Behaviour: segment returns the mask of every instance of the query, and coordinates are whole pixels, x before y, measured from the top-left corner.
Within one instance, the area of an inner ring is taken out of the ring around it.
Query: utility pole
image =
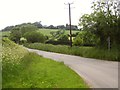
[[[71,4],[72,4],[74,3],[69,3],[67,4],[69,7],[69,23],[70,35],[70,45],[72,48],[72,36],[71,23]]]

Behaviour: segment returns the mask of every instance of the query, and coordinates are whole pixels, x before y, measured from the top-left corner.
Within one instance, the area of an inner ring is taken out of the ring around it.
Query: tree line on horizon
[[[40,20],[38,23],[37,21],[33,23],[24,23],[13,26],[8,26],[1,30],[2,31],[9,31],[15,27],[27,25],[33,25],[37,27],[38,28],[51,29],[64,29],[69,30],[69,26],[70,27],[68,24],[64,25],[58,25],[56,26],[52,25],[46,26],[48,25],[42,25]],[[71,25],[72,30],[78,30],[78,26],[76,25]]]

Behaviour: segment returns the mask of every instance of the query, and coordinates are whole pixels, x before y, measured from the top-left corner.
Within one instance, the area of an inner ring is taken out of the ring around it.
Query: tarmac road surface
[[[92,88],[118,88],[118,62],[108,61],[93,59],[80,57],[78,56],[69,55],[56,53],[43,51],[39,50],[31,49],[27,49],[31,52],[35,52],[40,55],[44,57],[52,59],[56,61],[63,62],[64,62],[64,64],[68,66],[72,69],[85,80],[85,82],[89,84],[91,87]]]

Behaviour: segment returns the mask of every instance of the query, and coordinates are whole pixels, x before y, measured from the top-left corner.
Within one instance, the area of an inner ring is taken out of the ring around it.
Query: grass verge
[[[88,85],[73,71],[62,63],[57,62],[49,59],[44,58],[34,53],[30,53],[20,46],[19,46],[7,39],[3,39],[3,46],[2,59],[3,63],[2,78],[2,87],[5,88],[88,88]],[[21,54],[22,51],[22,56]]]
[[[30,44],[25,44],[25,46],[29,48],[42,50],[47,51],[60,53],[74,55],[86,57],[90,58],[94,58],[103,60],[107,60],[118,61],[120,60],[120,53],[119,49],[113,49],[110,51],[109,51],[105,49],[101,49],[93,47],[88,47],[80,46],[82,47],[73,46],[72,48],[68,46],[62,45],[55,45],[49,44],[35,43],[30,43],[32,44],[28,43]]]

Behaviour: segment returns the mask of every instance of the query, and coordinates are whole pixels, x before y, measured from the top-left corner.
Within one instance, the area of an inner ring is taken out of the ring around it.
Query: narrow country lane
[[[118,62],[108,61],[99,60],[87,58],[85,58],[77,56],[69,55],[61,54],[50,52],[43,51],[39,50],[31,49],[27,49],[31,52],[36,52],[38,54],[43,56],[44,57],[52,59],[56,61],[63,62],[64,62],[64,64],[68,66],[72,69],[79,75],[93,88],[118,88]]]

